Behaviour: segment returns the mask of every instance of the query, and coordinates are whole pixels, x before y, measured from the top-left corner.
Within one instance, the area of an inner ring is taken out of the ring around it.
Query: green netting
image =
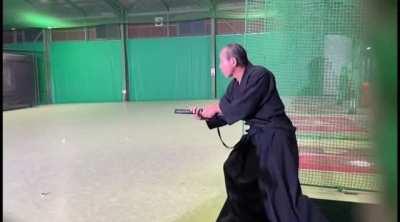
[[[313,43],[308,33],[295,33],[294,39],[295,38],[302,40],[301,44],[292,43],[292,50],[295,50],[299,53],[287,53],[288,49],[284,39],[287,35],[284,33],[253,33],[246,36],[247,39],[251,38],[253,44],[249,45],[248,50],[253,52],[258,50],[259,43],[263,45],[261,46],[270,53],[275,54],[272,58],[264,56],[260,56],[256,53],[249,53],[249,59],[255,64],[267,66],[272,71],[276,73],[275,75],[279,83],[280,93],[283,96],[292,96],[316,94],[321,96],[322,92],[322,73],[318,66],[321,59],[319,58],[312,58],[313,53],[311,48],[306,46]],[[219,35],[217,38],[217,53],[227,44],[236,42],[237,43],[243,44],[244,35]],[[226,87],[230,80],[223,76],[218,68],[217,73],[217,97],[221,97],[225,91]],[[284,75],[281,73],[288,73],[292,67],[296,67],[296,79],[289,75]],[[303,60],[299,60],[298,55],[308,59]],[[219,60],[217,64],[219,66]]]
[[[244,36],[244,44],[253,63],[264,65],[275,74],[279,92],[283,99],[288,113],[297,128],[297,136],[300,149],[300,179],[302,184],[343,188],[369,190],[379,190],[379,185],[377,181],[376,165],[371,152],[371,146],[368,135],[368,107],[362,104],[364,95],[365,87],[368,83],[371,66],[368,54],[368,46],[363,40],[363,32],[361,24],[362,10],[359,0],[343,1],[301,0],[246,0],[246,30]]]
[[[3,50],[7,50],[14,51],[20,53],[26,53],[35,55],[35,56],[37,60],[38,73],[39,95],[39,104],[45,104],[47,100],[47,83],[44,69],[43,44],[41,43],[17,43],[13,44],[8,44],[3,46]]]
[[[129,40],[127,46],[128,56],[130,87],[130,100],[144,101],[145,100],[179,100],[202,99],[211,99],[211,80],[209,72],[210,68],[210,42],[211,40],[209,36],[201,36],[199,37],[156,38],[154,39],[141,39]]]
[[[120,40],[111,40],[107,41],[85,41],[63,42],[56,42],[51,44],[50,56],[51,66],[51,74],[53,83],[54,99],[54,103],[83,102],[111,102],[122,101],[123,71],[121,49],[122,45]]]

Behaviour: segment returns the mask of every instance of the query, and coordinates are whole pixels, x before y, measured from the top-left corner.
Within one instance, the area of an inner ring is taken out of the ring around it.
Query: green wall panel
[[[121,50],[122,45],[120,40],[109,40],[107,41],[82,41],[60,42],[55,42],[51,44],[51,71],[53,79],[55,103],[84,102],[111,102],[122,101],[123,72]]]
[[[187,37],[160,38],[148,39],[130,39],[127,43],[127,51],[130,87],[130,101],[211,99],[210,57],[211,41],[209,36]],[[57,42],[51,43],[51,71],[55,103],[82,102],[105,102],[122,101],[123,72],[121,52],[121,41],[115,40],[105,40],[103,41],[79,41]],[[219,68],[219,52],[225,45],[236,42],[245,46],[248,52],[249,58],[254,64],[264,65],[273,72],[276,77],[279,91],[282,96],[293,96],[306,95],[310,92],[320,92],[322,83],[322,73],[312,69],[312,59],[317,57],[323,52],[318,51],[323,41],[308,33],[299,32],[287,34],[276,32],[271,33],[236,35],[216,35],[216,56],[217,60],[216,77],[217,97],[219,98],[223,95],[230,80],[224,77]],[[40,101],[45,101],[46,95],[46,82],[43,63],[43,45],[39,43],[25,43],[23,44],[10,44],[3,47],[16,50],[25,50],[35,52],[38,56],[39,71]],[[312,44],[316,47],[305,47]]]
[[[210,36],[198,36],[196,37],[155,38],[153,39],[134,39],[128,40],[127,49],[129,69],[130,89],[130,100],[140,101],[161,100],[178,100],[207,99],[211,99],[210,56]]]

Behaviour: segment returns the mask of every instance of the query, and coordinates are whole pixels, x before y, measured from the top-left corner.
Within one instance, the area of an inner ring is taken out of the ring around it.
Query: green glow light
[[[30,24],[31,26],[47,28],[48,27],[56,28],[60,28],[72,26],[71,22],[65,21],[58,18],[53,17],[41,14],[34,13],[30,12],[25,12],[21,14],[21,17],[23,21],[23,23]]]

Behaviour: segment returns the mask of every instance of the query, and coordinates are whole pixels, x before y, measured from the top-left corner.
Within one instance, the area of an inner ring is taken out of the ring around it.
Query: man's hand
[[[195,116],[199,119],[207,119],[211,118],[217,114],[222,112],[221,111],[218,103],[214,103],[216,104],[210,104],[203,108],[202,112],[198,111],[201,109],[197,107],[192,107],[191,109]]]
[[[209,105],[206,106],[201,114],[204,118],[211,118],[217,114],[221,112],[219,106],[219,104],[217,103]]]
[[[193,114],[196,119],[203,120],[204,118],[202,115],[203,108],[200,108],[196,106],[192,107],[189,109],[191,110]]]

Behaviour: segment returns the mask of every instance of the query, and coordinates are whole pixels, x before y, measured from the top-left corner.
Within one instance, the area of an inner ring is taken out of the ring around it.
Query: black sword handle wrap
[[[193,112],[189,109],[175,109],[174,112],[176,114],[193,114]]]
[[[209,129],[212,129],[226,125],[227,123],[223,117],[224,116],[218,115],[216,115],[211,118],[206,119],[206,122]],[[174,112],[176,114],[193,114],[193,112],[189,109],[175,109]],[[201,116],[201,113],[203,110],[204,109],[199,109],[198,111],[200,114]]]
[[[176,114],[195,114],[189,109],[175,109],[174,112]],[[198,113],[202,114],[200,113],[204,110],[200,108],[199,110],[198,108]]]

